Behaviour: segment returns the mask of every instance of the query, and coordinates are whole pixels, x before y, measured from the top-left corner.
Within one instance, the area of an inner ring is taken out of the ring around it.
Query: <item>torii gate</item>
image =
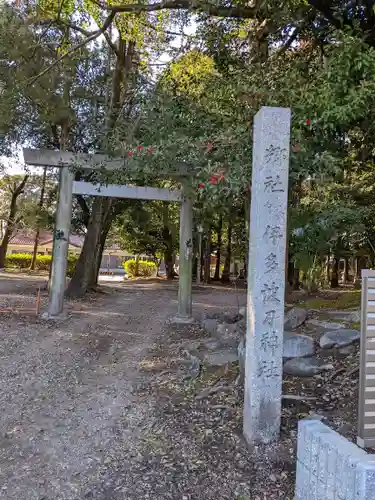
[[[70,226],[72,214],[72,194],[151,200],[180,201],[180,253],[179,276],[178,313],[174,320],[179,323],[189,323],[193,320],[192,315],[192,258],[193,254],[192,235],[192,201],[184,196],[182,190],[172,190],[161,188],[121,185],[101,185],[83,181],[75,182],[73,173],[69,167],[77,166],[81,169],[96,169],[115,170],[124,168],[124,159],[101,155],[77,154],[64,151],[34,150],[24,147],[23,152],[25,163],[30,166],[60,167],[60,175],[58,205],[55,220],[55,229],[49,302],[47,314],[47,318],[57,318],[63,314]]]

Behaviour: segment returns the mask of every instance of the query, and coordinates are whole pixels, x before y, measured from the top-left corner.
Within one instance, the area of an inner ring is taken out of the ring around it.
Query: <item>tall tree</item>
[[[19,198],[23,193],[28,179],[28,175],[22,176],[5,176],[0,181],[1,196],[8,202],[8,206],[6,210],[6,222],[4,234],[0,246],[0,268],[4,268],[8,245],[15,228],[20,219],[18,216],[18,211],[17,202]]]

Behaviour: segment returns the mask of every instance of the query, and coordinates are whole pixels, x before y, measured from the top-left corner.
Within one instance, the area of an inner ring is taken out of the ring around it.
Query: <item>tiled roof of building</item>
[[[34,245],[35,237],[35,231],[23,231],[19,231],[14,234],[10,240],[10,244],[17,245]],[[52,232],[42,231],[39,237],[39,246],[47,245],[53,241],[53,236]],[[69,237],[69,245],[77,247],[82,247],[84,239],[84,236],[71,234]]]
[[[11,237],[10,244],[15,245],[28,245],[33,246],[35,239],[35,231],[24,230],[22,231],[18,231]],[[79,248],[83,246],[84,239],[84,235],[70,234],[69,237],[69,245]],[[50,244],[53,240],[53,236],[52,232],[45,231],[41,231],[39,239],[39,245],[41,246]],[[120,245],[115,243],[105,247],[108,249],[115,250],[120,250]]]

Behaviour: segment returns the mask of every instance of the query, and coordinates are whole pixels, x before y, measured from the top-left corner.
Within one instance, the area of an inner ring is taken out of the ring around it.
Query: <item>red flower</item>
[[[206,150],[207,152],[211,152],[213,148],[213,144],[210,142],[208,142],[206,146]]]
[[[211,175],[210,182],[210,184],[214,184],[213,185],[218,183],[220,176],[216,175]]]
[[[225,178],[223,174],[221,176],[220,174],[219,180],[224,182],[225,180]]]
[[[132,151],[128,151],[127,155],[128,157],[132,157],[133,156],[133,152]]]
[[[200,183],[199,186],[200,190],[201,189],[205,187],[205,184],[204,183]]]
[[[138,151],[142,151],[143,147],[142,145],[138,145],[137,147]]]
[[[152,153],[153,150],[151,146],[147,148],[147,152],[150,153]]]
[[[305,123],[307,124],[305,125],[310,125],[311,123],[312,122],[308,119],[306,119]]]

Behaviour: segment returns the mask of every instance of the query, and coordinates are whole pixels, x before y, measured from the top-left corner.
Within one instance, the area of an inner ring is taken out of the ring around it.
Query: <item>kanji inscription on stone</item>
[[[275,253],[271,252],[272,253],[268,254],[265,260],[266,268],[266,273],[269,273],[274,270],[277,269],[278,265],[277,261],[277,257]]]
[[[270,175],[265,178],[264,183],[264,192],[267,193],[271,193],[284,192],[284,188],[279,175]]]
[[[251,182],[251,204],[248,273],[247,329],[246,346],[244,424],[244,435],[249,444],[268,443],[278,439],[280,430],[283,338],[286,234],[289,155],[291,114],[289,109],[262,107],[255,117],[253,131],[253,162]]]
[[[288,154],[286,149],[271,144],[267,149],[265,155],[265,164],[267,165],[277,163],[287,158]]]
[[[279,240],[279,239],[283,237],[283,235],[279,226],[273,226],[267,225],[265,230],[264,237],[265,237],[267,242],[270,241],[274,245],[276,245]],[[270,206],[271,206],[271,202],[268,202]]]
[[[278,336],[276,331],[272,329],[272,330],[266,332],[262,335],[261,340],[261,346],[264,351],[270,350],[273,354],[279,345],[280,343],[279,336]]]
[[[270,378],[278,377],[278,369],[277,365],[274,361],[268,362],[270,361],[261,361],[259,364],[258,369],[258,373],[259,377]]]
[[[278,297],[278,291],[280,287],[275,284],[275,282],[274,282],[270,284],[272,285],[266,284],[264,284],[262,290],[261,288],[261,292],[263,303],[263,304],[267,304],[270,302],[280,302],[280,300]]]
[[[267,324],[271,326],[274,324],[276,310],[272,309],[274,310],[269,310],[265,312],[265,317],[263,321],[263,324]]]

